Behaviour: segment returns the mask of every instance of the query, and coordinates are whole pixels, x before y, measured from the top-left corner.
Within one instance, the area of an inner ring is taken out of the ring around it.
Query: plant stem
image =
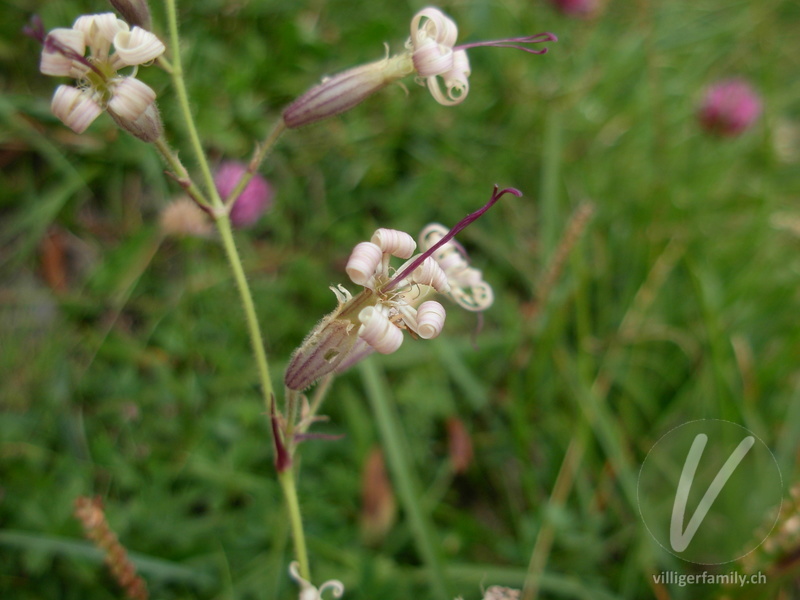
[[[216,222],[229,262],[243,306],[252,348],[257,367],[267,414],[271,414],[272,403],[274,399],[274,392],[270,376],[268,361],[252,296],[241,261],[234,240],[230,220],[226,212],[216,216]]]
[[[162,136],[153,143],[167,163],[172,172],[167,174],[176,180],[177,182],[187,193],[201,208],[207,209],[211,206],[205,196],[192,180],[177,154],[166,142]]]
[[[234,239],[229,214],[230,207],[225,205],[218,192],[192,116],[183,75],[177,19],[176,0],[166,0],[168,21],[172,50],[171,75],[177,93],[179,105],[195,153],[202,172],[210,202],[206,201],[189,177],[176,155],[160,139],[156,145],[179,178],[180,182],[195,199],[200,205],[211,209],[242,303],[253,353],[256,363],[267,415],[272,415],[275,399],[267,358],[252,295]],[[277,473],[282,488],[289,516],[296,557],[299,563],[301,575],[307,580],[311,579],[305,539],[294,477],[294,468]],[[274,144],[283,129],[282,120],[271,132],[264,144],[258,148],[248,171],[251,178],[257,166]],[[247,181],[244,177],[238,184],[243,188]]]
[[[286,506],[288,510],[290,527],[294,544],[295,555],[298,562],[300,575],[307,581],[311,581],[309,562],[298,497],[295,482],[295,468],[292,467],[278,474],[278,479],[282,489]]]
[[[206,189],[212,200],[212,204],[215,209],[222,208],[223,204],[215,187],[212,174],[201,143],[190,109],[188,95],[183,75],[182,61],[180,51],[180,42],[178,28],[176,0],[166,0],[168,26],[172,51],[171,72],[172,80],[176,90],[179,105],[190,139],[191,144],[202,172]]]

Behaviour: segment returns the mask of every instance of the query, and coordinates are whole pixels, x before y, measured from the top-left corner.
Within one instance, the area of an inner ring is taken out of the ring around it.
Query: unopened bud
[[[297,128],[347,111],[387,85],[414,72],[413,62],[406,53],[396,56],[353,68],[323,80],[320,84],[313,87],[297,99],[284,110],[283,121],[288,128]]]
[[[120,128],[143,141],[150,143],[154,142],[160,138],[163,133],[163,126],[158,109],[155,102],[152,102],[137,119],[126,119],[118,115],[109,107],[108,112]]]
[[[151,17],[148,3],[144,0],[109,0],[113,7],[122,15],[124,20],[132,26],[138,26],[146,30],[150,30],[151,26]]]

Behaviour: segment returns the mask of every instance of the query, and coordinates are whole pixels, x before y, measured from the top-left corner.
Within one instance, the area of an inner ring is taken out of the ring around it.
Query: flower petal
[[[359,330],[359,336],[378,352],[384,354],[389,354],[394,352],[401,346],[403,339],[402,331],[395,325],[390,320],[378,306],[370,306],[361,310],[358,317],[362,324]]]
[[[430,286],[440,293],[448,293],[450,289],[447,276],[433,257],[427,257],[413,272],[408,279],[413,283]]]
[[[411,235],[405,232],[392,229],[380,228],[372,235],[371,242],[376,245],[384,252],[403,259],[409,258],[413,253],[416,248],[416,243]]]
[[[116,53],[115,62],[122,66],[131,66],[143,64],[155,59],[165,52],[165,45],[154,34],[135,25],[131,31],[124,30],[117,33],[113,38],[113,42]]]
[[[458,31],[455,22],[438,9],[431,7],[427,7],[416,13],[411,22],[411,37],[413,45],[416,49],[417,44],[427,39],[431,39],[441,44],[452,47],[455,43]]]
[[[71,86],[60,85],[56,90],[51,103],[51,109],[54,115],[70,128],[77,133],[83,133],[102,111],[101,107],[88,93]]]
[[[369,286],[374,275],[383,258],[383,253],[380,247],[373,243],[369,242],[362,242],[356,245],[346,265],[346,271],[351,280],[358,285]]]
[[[73,52],[78,56],[83,56],[85,52],[85,38],[83,33],[73,29],[59,28],[51,31],[47,36],[41,56],[40,70],[44,75],[77,77],[73,58],[64,55],[63,50]]]
[[[107,13],[91,15],[85,15],[78,18],[73,25],[73,29],[84,33],[87,46],[91,49],[93,57],[104,61],[108,56],[111,44],[119,31],[127,31],[128,27],[127,23],[117,18],[115,13]]]
[[[422,339],[431,339],[437,337],[441,332],[445,323],[446,312],[444,308],[439,302],[433,301],[426,301],[421,304],[417,310],[417,327],[416,332]]]
[[[148,85],[133,77],[125,77],[114,86],[113,96],[108,103],[108,109],[124,120],[137,120],[144,112],[155,100],[156,94]]]

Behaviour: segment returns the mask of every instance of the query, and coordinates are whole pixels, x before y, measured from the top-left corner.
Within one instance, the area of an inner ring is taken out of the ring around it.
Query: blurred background
[[[520,588],[530,564],[540,576],[540,598],[799,598],[797,507],[788,492],[797,481],[800,428],[800,77],[800,4],[793,0],[611,0],[577,15],[546,0],[471,0],[439,5],[457,22],[463,42],[552,31],[560,37],[545,57],[492,48],[471,49],[470,95],[459,107],[441,107],[412,79],[385,89],[345,115],[286,134],[261,170],[275,190],[273,206],[255,225],[237,234],[277,384],[293,348],[336,303],[328,285],[348,282],[342,267],[354,245],[382,226],[416,233],[431,220],[451,225],[486,202],[495,183],[521,189],[523,199],[506,198],[459,237],[497,297],[482,323],[450,303],[444,336],[429,342],[407,339],[399,352],[337,378],[322,411],[331,418],[315,430],[344,438],[303,444],[299,484],[315,583],[338,577],[351,598],[433,598],[429,570],[420,558],[419,541],[384,469],[382,442],[368,400],[377,380],[397,412],[406,455],[421,493],[416,500],[435,542],[450,595],[476,600],[490,584]],[[72,514],[78,496],[101,496],[109,520],[156,598],[291,598],[298,592],[287,576],[291,545],[246,330],[221,245],[214,237],[167,236],[159,223],[165,207],[181,195],[154,149],[118,130],[104,114],[82,135],[74,134],[49,113],[50,98],[59,80],[38,73],[39,47],[20,30],[37,13],[48,30],[111,7],[102,1],[3,1],[0,59],[0,597],[107,599],[122,596]],[[425,4],[354,1],[197,0],[180,5],[185,65],[194,112],[211,160],[247,160],[286,104],[325,76],[403,48],[412,15]],[[654,582],[656,573],[703,571],[661,549],[645,530],[636,504],[636,479],[647,452],[671,427],[698,418],[727,419],[749,428],[772,450],[783,476],[784,509],[766,545],[718,572],[757,570],[769,574],[764,586],[680,586]],[[697,119],[708,86],[734,77],[747,81],[762,109],[736,132]],[[157,92],[168,135],[190,169],[194,164],[167,75],[154,66],[139,73]],[[154,31],[166,39],[164,6],[153,2]]]

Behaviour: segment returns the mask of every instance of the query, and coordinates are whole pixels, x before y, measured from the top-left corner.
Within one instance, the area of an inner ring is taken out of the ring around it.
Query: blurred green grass
[[[800,437],[798,282],[800,278],[800,152],[799,5],[791,0],[611,1],[601,18],[586,22],[561,18],[542,0],[443,4],[459,24],[459,39],[478,40],[553,30],[561,39],[544,58],[496,49],[473,49],[470,96],[457,108],[440,107],[412,81],[385,90],[344,116],[285,135],[263,171],[278,189],[276,206],[257,228],[238,235],[277,381],[290,352],[335,301],[327,286],[345,280],[342,266],[353,245],[381,226],[416,232],[431,220],[451,224],[486,201],[494,183],[520,188],[526,197],[504,201],[460,238],[495,289],[496,301],[473,348],[474,317],[450,310],[445,338],[429,343],[407,341],[397,354],[376,360],[390,386],[452,588],[469,600],[493,583],[520,586],[540,532],[553,531],[541,593],[548,598],[716,598],[719,588],[653,588],[650,572],[681,567],[644,532],[630,489],[645,453],[668,427],[695,418],[727,418],[746,425],[774,450],[787,485],[797,480],[797,441]],[[0,596],[12,598],[111,598],[119,595],[71,515],[76,496],[100,494],[119,537],[137,558],[154,598],[286,598],[295,595],[286,575],[290,545],[246,333],[221,247],[203,240],[162,240],[155,226],[160,209],[179,192],[164,176],[155,151],[117,132],[104,116],[83,136],[74,136],[48,113],[55,80],[38,74],[38,48],[19,31],[32,13],[41,13],[48,28],[67,26],[80,14],[108,10],[101,2],[15,0],[5,4],[0,40],[0,212]],[[285,104],[323,76],[383,56],[385,41],[398,51],[418,4],[198,0],[181,6],[185,58],[198,125],[213,159],[245,158]],[[332,418],[319,429],[347,437],[303,446],[300,491],[316,581],[339,577],[352,598],[432,597],[411,530],[403,515],[378,548],[366,548],[359,539],[360,468],[379,436],[359,371],[338,378],[323,412]],[[763,95],[766,112],[754,130],[737,140],[713,140],[699,132],[693,114],[704,85],[731,74],[749,78]],[[556,247],[580,203],[591,202],[595,212],[546,299],[540,289]],[[55,230],[66,242],[72,268],[66,291],[53,293],[42,274],[42,243]],[[455,478],[449,473],[444,422],[453,415],[465,421],[476,456],[468,472]],[[148,68],[141,76],[158,90],[169,136],[190,157],[165,75]],[[574,484],[563,504],[549,501],[565,456],[578,456]],[[773,578],[764,598],[796,592],[796,572]],[[153,5],[157,31],[164,32],[161,5]]]

